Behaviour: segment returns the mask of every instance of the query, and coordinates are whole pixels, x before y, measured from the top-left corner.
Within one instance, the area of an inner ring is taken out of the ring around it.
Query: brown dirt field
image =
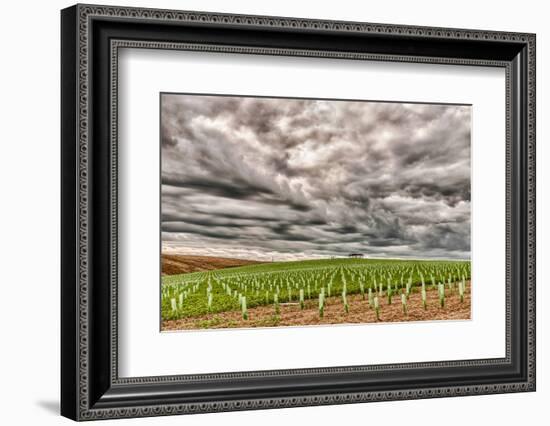
[[[162,321],[162,331],[173,330],[266,327],[364,323],[381,322],[392,322],[438,320],[466,320],[471,318],[471,298],[470,283],[468,281],[463,303],[460,302],[457,286],[452,294],[446,288],[445,307],[440,309],[437,290],[427,289],[427,310],[423,310],[420,291],[412,293],[409,298],[407,315],[403,314],[400,296],[394,297],[391,305],[387,305],[387,298],[380,299],[380,321],[377,321],[374,309],[369,308],[368,301],[362,299],[361,295],[348,295],[349,313],[345,313],[341,297],[336,297],[327,298],[323,318],[319,318],[317,299],[306,301],[305,309],[301,310],[298,303],[280,304],[280,315],[276,317],[273,305],[260,306],[248,309],[249,320],[243,320],[240,311],[234,311],[204,315],[197,317]]]
[[[248,260],[228,258],[201,256],[162,254],[162,275],[176,275],[178,274],[214,270],[263,263],[263,262]]]

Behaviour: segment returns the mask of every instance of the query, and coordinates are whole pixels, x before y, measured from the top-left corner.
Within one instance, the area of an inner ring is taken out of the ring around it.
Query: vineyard
[[[267,263],[202,272],[163,276],[161,292],[162,329],[222,328],[334,323],[387,321],[425,319],[469,318],[471,262],[463,261],[420,261],[365,259],[326,259],[302,261]],[[454,310],[461,310],[461,315],[451,316]]]

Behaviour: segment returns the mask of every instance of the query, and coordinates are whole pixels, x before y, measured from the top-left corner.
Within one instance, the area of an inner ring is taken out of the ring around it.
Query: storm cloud
[[[465,259],[470,257],[470,139],[471,106],[451,105],[194,95],[180,94],[161,94],[161,158],[162,162],[161,219],[163,250],[190,254],[280,260],[337,256],[359,252],[372,257],[449,258]]]

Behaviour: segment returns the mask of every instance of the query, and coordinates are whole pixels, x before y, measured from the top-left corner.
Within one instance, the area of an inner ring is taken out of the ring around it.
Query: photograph
[[[471,153],[471,105],[193,94],[160,93],[161,195],[161,331],[443,320],[469,320],[471,315]]]

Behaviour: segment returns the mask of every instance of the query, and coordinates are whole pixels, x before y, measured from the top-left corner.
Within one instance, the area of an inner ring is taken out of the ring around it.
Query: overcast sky
[[[375,257],[447,258],[470,258],[470,106],[312,100],[163,94],[161,99],[162,193],[162,250],[189,254],[261,259],[286,260],[347,255],[356,252]]]

